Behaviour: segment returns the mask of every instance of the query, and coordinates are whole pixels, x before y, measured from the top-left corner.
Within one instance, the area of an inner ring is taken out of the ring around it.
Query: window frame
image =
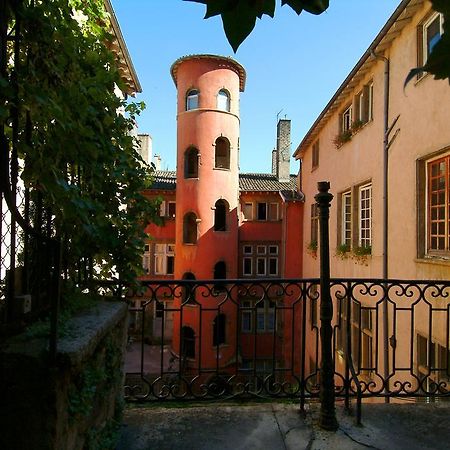
[[[372,224],[372,216],[373,212],[372,203],[373,195],[372,186],[372,182],[364,184],[358,187],[358,246],[360,247],[367,248],[372,247],[372,235],[373,231]],[[363,192],[367,192],[371,192],[369,197],[363,197]],[[363,212],[368,212],[368,217],[364,214],[363,218]],[[368,201],[368,206],[362,203]]]
[[[242,210],[243,218],[244,221],[252,221],[254,216],[253,215],[253,202],[245,202],[244,201]],[[249,211],[249,215],[248,213]]]
[[[340,128],[341,133],[347,132],[351,132],[353,120],[353,106],[354,105],[350,104],[342,111],[341,115]]]
[[[198,220],[199,220],[197,216],[194,212],[190,211],[185,214],[183,218],[183,244],[188,244],[193,245],[197,244],[198,236]],[[189,219],[193,219],[188,222]]]
[[[425,254],[431,256],[450,256],[450,162],[450,153],[446,153],[426,161],[425,168],[426,179],[425,183]],[[432,176],[432,167],[440,163],[444,163],[444,173],[436,176]],[[433,181],[436,180],[437,185],[439,179],[443,179],[444,185],[444,189],[437,189],[433,190]],[[439,193],[443,194],[443,203],[433,204],[431,199],[435,196],[439,197]],[[438,244],[435,249],[432,246],[432,239],[437,239],[437,243],[441,238],[445,242],[442,249]],[[433,233],[434,224],[436,224],[437,231],[439,231],[439,225],[443,223],[443,233]],[[433,209],[437,211],[436,215],[436,219],[433,220]],[[443,219],[439,216],[443,211]]]
[[[230,112],[231,108],[231,96],[228,90],[224,88],[221,88],[218,92],[216,98],[216,105],[217,109],[221,111]],[[221,107],[221,101],[218,99],[222,99],[226,98],[225,103],[225,108]],[[226,94],[222,96],[221,95],[221,94]]]
[[[256,210],[257,216],[257,221],[267,221],[268,217],[268,206],[267,202],[257,202]],[[264,214],[261,214],[260,216],[260,205],[265,205],[264,208]],[[264,216],[264,218],[261,217]]]
[[[352,248],[353,238],[353,204],[352,193],[351,189],[341,193],[341,226],[340,241],[340,245],[346,245],[350,249]],[[347,205],[347,201],[349,202]]]
[[[185,103],[185,111],[189,111],[197,109],[199,109],[199,103],[200,91],[196,88],[191,88],[186,92]],[[191,103],[195,103],[192,106]]]
[[[198,149],[194,146],[190,146],[185,150],[184,155],[184,179],[195,179],[199,178],[199,156],[200,154]]]
[[[314,170],[319,167],[320,149],[319,140],[317,140],[313,143],[312,148],[312,170]]]
[[[224,136],[220,136],[215,140],[214,147],[215,151],[214,152],[214,169],[226,170],[230,170],[231,162],[231,144],[228,138]],[[224,154],[219,154],[218,150],[223,151]]]

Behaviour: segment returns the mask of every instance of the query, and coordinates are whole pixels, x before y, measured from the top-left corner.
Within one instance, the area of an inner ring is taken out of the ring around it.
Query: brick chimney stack
[[[290,160],[291,142],[290,138],[291,128],[291,121],[288,119],[279,119],[277,126],[277,137],[276,160],[276,174],[279,181],[286,182],[290,180]]]

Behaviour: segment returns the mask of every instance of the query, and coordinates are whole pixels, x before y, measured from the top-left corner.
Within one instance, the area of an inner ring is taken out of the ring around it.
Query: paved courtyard
[[[318,427],[319,405],[315,403],[307,406],[306,414],[300,413],[298,405],[281,403],[247,404],[207,404],[203,406],[169,407],[132,407],[126,410],[118,450],[177,450],[232,450],[245,449],[284,450],[367,449],[406,450],[446,449],[450,448],[450,401],[429,404],[403,401],[395,404],[363,404],[362,426],[356,426],[353,418],[345,413],[342,403],[337,404],[337,413],[339,428],[337,432],[325,432]]]

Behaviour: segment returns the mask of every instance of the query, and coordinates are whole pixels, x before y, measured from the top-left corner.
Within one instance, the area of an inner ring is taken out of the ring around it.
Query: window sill
[[[223,171],[228,172],[232,171],[231,170],[230,168],[220,167],[213,167],[213,170]]]
[[[447,257],[441,256],[436,256],[428,255],[430,256],[425,256],[421,258],[416,258],[414,261],[417,263],[422,264],[435,265],[439,265],[443,266],[450,267],[450,258],[448,255]]]

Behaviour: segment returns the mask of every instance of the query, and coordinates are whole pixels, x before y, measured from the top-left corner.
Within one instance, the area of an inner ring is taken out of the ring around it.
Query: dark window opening
[[[198,178],[198,158],[199,154],[197,149],[194,147],[192,147],[185,151],[185,178]]]
[[[229,140],[223,137],[218,137],[215,143],[215,168],[230,169],[230,145]]]
[[[183,243],[188,244],[197,244],[197,218],[194,213],[190,212],[185,215],[183,221]]]
[[[226,264],[224,261],[220,261],[215,264],[214,269],[214,280],[222,280],[226,279]],[[224,283],[215,283],[214,285],[214,289],[220,291],[224,291],[225,287]]]
[[[213,346],[217,346],[223,344],[225,344],[225,339],[226,335],[225,330],[226,322],[226,318],[225,314],[221,314],[223,313],[217,315],[213,322]]]
[[[195,283],[189,283],[184,285],[183,284],[182,293],[182,299],[183,303],[187,302],[192,304],[195,303]],[[186,272],[181,279],[186,280],[196,280],[195,276],[194,274],[190,272]]]
[[[184,325],[181,330],[181,355],[186,358],[195,358],[195,333],[193,329]]]
[[[267,220],[267,203],[258,203],[257,206],[257,220]]]
[[[226,231],[226,222],[227,210],[228,210],[226,202],[223,200],[219,200],[215,203],[214,222],[214,231]]]

